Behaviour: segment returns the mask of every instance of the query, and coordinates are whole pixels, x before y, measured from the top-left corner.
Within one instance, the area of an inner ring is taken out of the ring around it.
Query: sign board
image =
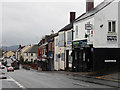
[[[117,41],[117,36],[107,36],[107,41]]]
[[[72,41],[67,41],[67,44],[72,44]]]
[[[92,24],[85,24],[85,30],[92,30]]]
[[[104,62],[116,62],[116,60],[104,60]]]
[[[73,43],[73,47],[77,48],[84,47],[89,47],[89,44],[88,46],[86,41],[76,41],[74,42]]]

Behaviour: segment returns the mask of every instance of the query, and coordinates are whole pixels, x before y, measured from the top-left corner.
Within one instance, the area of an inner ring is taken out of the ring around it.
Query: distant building
[[[38,45],[34,45],[32,46],[24,52],[24,61],[33,62],[34,62],[35,59],[36,61],[37,57],[37,51]]]
[[[48,70],[52,70],[53,72],[54,68],[54,51],[55,45],[54,44],[55,40],[54,42],[54,37],[57,36],[57,33],[53,34],[55,33],[51,33],[51,34],[48,40],[48,52],[47,56],[48,64]]]
[[[12,56],[15,56],[15,52],[11,51],[6,51],[3,55],[4,58],[8,58]]]
[[[20,60],[21,54],[21,50],[26,46],[23,46],[19,45],[19,48],[17,50],[16,49],[15,56],[17,60]]]
[[[2,56],[2,50],[0,48],[0,59]]]

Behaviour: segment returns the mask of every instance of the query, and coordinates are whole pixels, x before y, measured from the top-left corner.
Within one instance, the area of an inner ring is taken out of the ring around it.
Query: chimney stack
[[[94,9],[94,0],[86,0],[86,12],[90,11],[93,7]]]
[[[74,21],[75,19],[75,17],[76,13],[74,12],[70,12],[70,23]]]
[[[51,34],[51,35],[55,33],[54,32],[52,29]]]
[[[21,45],[19,45],[19,49],[21,49]]]

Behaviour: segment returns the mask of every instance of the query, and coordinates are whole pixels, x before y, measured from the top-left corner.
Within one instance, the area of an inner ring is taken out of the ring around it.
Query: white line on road
[[[73,82],[74,85],[78,85],[86,87],[89,87],[89,85],[80,83],[77,83]]]
[[[17,84],[20,88],[25,89],[25,87],[23,86],[11,77],[9,76],[10,79],[6,79],[9,81],[12,81]]]

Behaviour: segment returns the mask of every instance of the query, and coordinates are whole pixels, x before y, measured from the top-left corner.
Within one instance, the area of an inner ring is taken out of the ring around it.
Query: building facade
[[[31,62],[29,63],[35,62],[33,61],[37,59],[37,51],[38,45],[34,45],[32,46],[24,52],[24,62]]]
[[[55,66],[54,64],[55,70],[70,70],[68,69],[72,68],[72,56],[71,55],[72,51],[72,47],[73,33],[73,22],[75,19],[75,12],[70,12],[70,24],[66,25],[65,27],[58,31],[58,36],[55,37],[55,51],[54,60],[55,58],[54,62]]]
[[[120,46],[119,37],[120,39],[119,34],[119,23],[120,19],[119,18],[120,13],[119,15],[120,6],[120,2],[115,0],[106,0],[104,1],[94,8],[91,8],[90,11],[86,11],[86,13],[80,16],[74,23],[74,32],[73,51],[73,70],[76,71],[96,71],[100,70],[111,69],[111,65],[112,67],[113,68],[118,68],[120,62],[119,58],[119,53],[120,49],[119,44]]]

